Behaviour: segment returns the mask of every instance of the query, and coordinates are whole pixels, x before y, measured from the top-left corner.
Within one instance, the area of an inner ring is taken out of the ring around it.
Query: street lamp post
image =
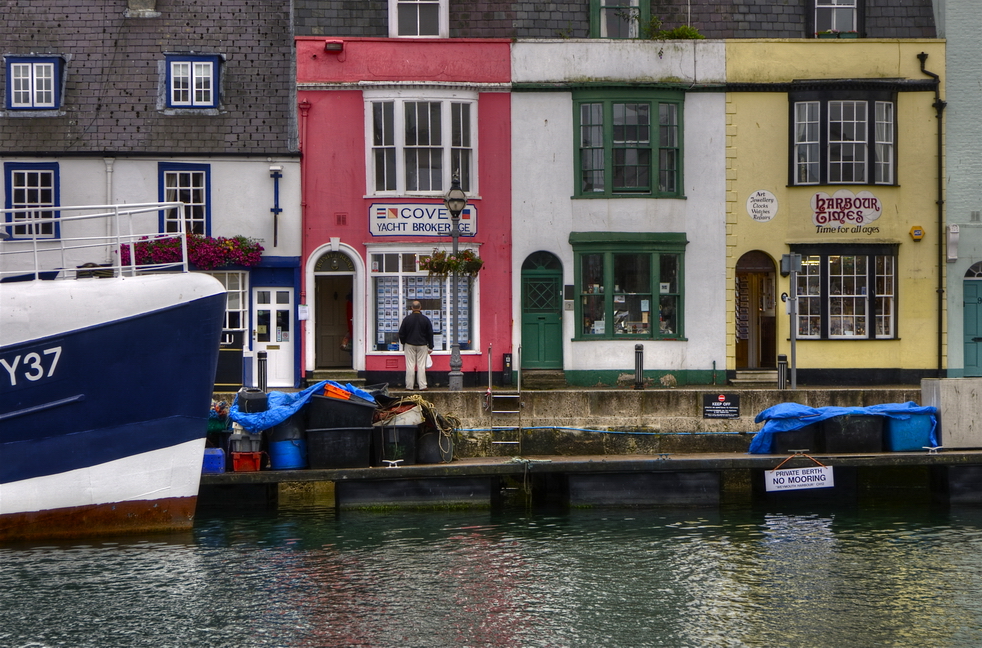
[[[458,272],[455,268],[451,275],[452,287],[452,333],[449,380],[448,385],[449,391],[461,391],[463,387],[462,361],[460,353],[458,319]],[[458,175],[454,174],[450,190],[445,199],[445,204],[451,216],[452,226],[452,255],[455,259],[458,254],[458,241],[460,233],[459,227],[460,215],[467,203],[466,195],[461,188]]]

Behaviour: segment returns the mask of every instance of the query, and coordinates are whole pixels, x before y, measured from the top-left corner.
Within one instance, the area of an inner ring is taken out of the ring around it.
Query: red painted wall
[[[353,247],[365,258],[367,242],[371,242],[368,213],[373,202],[405,202],[442,204],[442,200],[406,196],[366,198],[366,159],[365,106],[361,89],[350,86],[362,81],[405,81],[422,82],[460,83],[479,92],[477,158],[479,197],[468,200],[479,210],[478,233],[474,238],[461,240],[480,243],[480,256],[486,261],[480,276],[480,355],[463,354],[463,372],[487,372],[487,344],[493,344],[493,370],[502,370],[502,354],[511,352],[511,210],[510,95],[504,87],[498,92],[495,84],[507,84],[510,76],[510,41],[446,40],[344,39],[344,50],[339,54],[324,52],[324,42],[337,39],[304,37],[297,40],[298,100],[301,104],[300,131],[304,171],[304,262],[333,236]],[[376,355],[370,350],[366,358],[366,371],[393,371],[385,362],[393,355]],[[415,242],[449,244],[451,237],[385,237],[384,243]],[[449,355],[435,355],[433,371],[449,371]],[[362,313],[365,322],[371,323],[370,312]],[[342,213],[347,224],[338,224]],[[368,290],[368,283],[357,288]]]

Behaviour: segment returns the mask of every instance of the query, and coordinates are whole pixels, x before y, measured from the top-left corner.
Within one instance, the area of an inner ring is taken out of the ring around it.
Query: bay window
[[[832,245],[794,246],[793,251],[802,255],[802,269],[797,275],[797,337],[816,339],[891,339],[896,337],[896,260],[897,249],[895,245],[847,246]]]
[[[574,95],[574,120],[577,156],[575,194],[580,197],[681,197],[682,140],[682,93],[636,91],[614,93],[580,92]]]
[[[593,232],[574,232],[569,235],[575,256],[576,323],[577,339],[609,339],[616,338],[683,339],[683,270],[685,235],[677,233]]]
[[[366,113],[370,136],[368,161],[369,193],[376,195],[443,195],[449,188],[452,175],[459,172],[461,187],[468,193],[476,192],[475,184],[476,102],[470,97],[425,96],[410,98],[369,98]]]
[[[896,184],[896,144],[895,97],[889,92],[858,93],[854,92],[815,92],[791,93],[791,185],[866,184],[891,185]]]
[[[434,351],[449,351],[452,337],[451,302],[453,291],[450,277],[431,276],[419,266],[433,248],[427,248],[426,252],[405,250],[370,253],[371,287],[371,304],[376,334],[373,349],[377,351],[400,351],[398,332],[403,319],[410,313],[412,301],[419,301],[423,312],[431,321],[434,328]],[[476,320],[475,279],[461,275],[458,280],[458,340],[462,350],[477,348],[473,324]]]

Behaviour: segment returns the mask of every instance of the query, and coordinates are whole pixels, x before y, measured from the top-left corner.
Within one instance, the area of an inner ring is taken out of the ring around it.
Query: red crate
[[[262,452],[232,452],[233,471],[238,472],[248,472],[259,471],[261,468],[261,462]]]

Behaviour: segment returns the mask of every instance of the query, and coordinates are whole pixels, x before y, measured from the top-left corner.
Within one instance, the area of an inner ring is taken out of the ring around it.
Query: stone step
[[[560,370],[524,369],[521,373],[521,384],[523,389],[566,389],[568,386],[566,381],[564,372]]]
[[[777,385],[778,377],[778,373],[776,369],[774,370],[737,370],[734,378],[730,380],[730,384],[738,386],[764,386],[773,387]]]
[[[365,386],[365,379],[359,376],[357,371],[350,369],[319,369],[312,372],[312,377],[307,381],[311,384],[325,380],[330,380],[344,385],[349,383],[357,387],[361,387]]]

